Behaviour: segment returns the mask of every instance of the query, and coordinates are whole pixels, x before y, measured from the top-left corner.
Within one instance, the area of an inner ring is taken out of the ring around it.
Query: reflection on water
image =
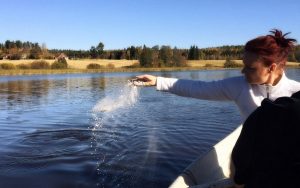
[[[0,93],[3,94],[5,93],[7,95],[1,95],[1,102],[7,102],[8,107],[9,106],[13,106],[16,102],[18,104],[22,104],[28,102],[33,102],[38,104],[40,100],[43,96],[48,94],[48,91],[50,83],[48,80],[43,80],[37,81],[33,80],[29,81],[25,81],[19,80],[20,81],[8,82],[0,83]],[[0,105],[3,106],[5,105]]]
[[[138,91],[126,86],[127,80],[141,73],[103,73],[99,74],[86,74],[0,77],[0,187],[137,187],[167,187],[171,182],[188,164],[206,151],[238,125],[240,120],[237,108],[231,102],[215,102],[185,98],[162,92],[158,92],[153,88],[148,87],[142,88]],[[217,71],[193,71],[150,73],[160,76],[175,77],[187,79],[213,80],[240,75],[240,70],[219,70]],[[291,69],[286,72],[288,76],[299,81],[300,69]]]
[[[92,77],[91,80],[91,87],[92,89],[99,88],[103,90],[104,90],[106,86],[106,82],[105,77]]]

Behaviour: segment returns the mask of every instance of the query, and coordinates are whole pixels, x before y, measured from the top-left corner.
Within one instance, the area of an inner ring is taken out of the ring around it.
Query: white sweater
[[[157,77],[157,90],[166,91],[176,94],[180,96],[209,100],[230,101],[234,101],[237,105],[241,113],[243,122],[258,106],[260,106],[263,99],[268,97],[267,96],[269,92],[269,99],[274,100],[279,97],[286,96],[290,96],[294,93],[300,90],[300,83],[289,79],[283,74],[282,78],[275,86],[271,86],[254,84],[250,84],[246,81],[244,76],[234,77],[229,78],[221,80],[208,82],[170,78]]]

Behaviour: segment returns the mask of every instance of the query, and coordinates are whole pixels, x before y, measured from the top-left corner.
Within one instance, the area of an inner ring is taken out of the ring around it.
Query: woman
[[[259,106],[264,98],[269,98],[270,100],[274,100],[279,97],[286,96],[290,96],[295,92],[300,90],[300,83],[286,77],[284,70],[289,53],[293,48],[296,41],[295,39],[284,38],[288,34],[284,34],[279,30],[271,31],[272,35],[261,36],[247,42],[245,46],[245,52],[243,60],[244,66],[242,70],[243,76],[229,78],[217,81],[208,82],[170,78],[157,77],[150,75],[145,75],[137,76],[138,81],[143,81],[143,85],[150,86],[156,86],[157,90],[166,91],[182,96],[211,100],[227,100],[234,101],[238,106],[242,116],[243,121]]]

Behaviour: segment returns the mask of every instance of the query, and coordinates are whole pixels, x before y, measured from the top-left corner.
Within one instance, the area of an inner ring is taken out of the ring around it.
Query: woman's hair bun
[[[278,45],[279,46],[283,48],[292,48],[297,41],[294,39],[289,38],[285,38],[286,36],[290,34],[290,32],[283,34],[281,30],[275,29],[274,29],[270,31],[273,35],[266,35],[270,37],[271,37],[275,40]]]

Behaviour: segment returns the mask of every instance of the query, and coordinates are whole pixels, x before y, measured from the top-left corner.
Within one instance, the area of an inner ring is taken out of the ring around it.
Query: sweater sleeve
[[[242,77],[234,77],[221,80],[208,82],[191,80],[185,80],[181,79],[169,78],[157,77],[157,90],[166,91],[173,93],[180,96],[189,97],[208,100],[218,100],[222,101],[229,100],[235,100],[239,95],[243,86],[244,78]]]

